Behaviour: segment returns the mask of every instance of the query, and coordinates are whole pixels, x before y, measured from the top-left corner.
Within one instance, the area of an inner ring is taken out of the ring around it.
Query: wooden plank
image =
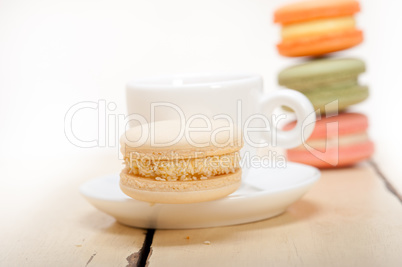
[[[286,213],[275,218],[250,224],[218,228],[186,230],[159,230],[155,232],[149,266],[167,266],[168,262],[172,266],[402,266],[402,205],[385,187],[372,168],[367,163],[354,168],[324,171],[321,179],[307,195],[290,207]],[[210,244],[204,242],[209,240]]]
[[[394,142],[395,138],[383,138],[385,139],[376,142],[376,152],[373,157],[373,161],[375,166],[383,177],[389,182],[395,194],[402,200],[402,172],[400,156],[399,149],[402,145],[397,142]]]
[[[114,154],[109,156],[99,152],[101,156],[89,154],[83,156],[54,159],[30,160],[24,163],[10,160],[1,162],[3,167],[1,173],[4,183],[0,190],[0,197],[2,216],[0,223],[0,266],[126,266],[129,262],[133,262],[144,241],[146,230],[130,228],[116,223],[114,219],[92,207],[78,192],[78,188],[81,183],[97,176],[117,172],[121,167],[121,163]],[[68,164],[68,168],[63,168],[63,164]]]

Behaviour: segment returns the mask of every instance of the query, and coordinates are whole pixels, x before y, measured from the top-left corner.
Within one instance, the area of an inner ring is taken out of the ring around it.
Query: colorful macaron
[[[365,71],[365,64],[362,60],[354,58],[329,58],[325,59],[316,59],[303,64],[292,66],[281,71],[278,76],[278,84],[291,89],[297,90],[306,95],[312,103],[317,113],[325,114],[341,112],[351,105],[361,102],[367,98],[369,94],[367,86],[359,85],[358,76]]]
[[[283,40],[276,46],[281,55],[290,57],[309,56],[317,56],[325,54],[350,48],[359,44],[363,41],[363,34],[361,30],[357,29],[354,14],[360,11],[360,7],[358,2],[353,0],[315,0],[311,1],[306,1],[298,2],[284,6],[275,11],[274,16],[274,22],[282,25],[281,35]]]
[[[368,120],[365,115],[358,113],[342,113],[342,114],[317,120],[313,133],[305,143],[300,146],[287,151],[287,156],[289,161],[297,162],[314,166],[320,168],[325,168],[344,167],[353,165],[363,160],[370,158],[374,151],[374,144],[369,138],[367,132],[368,124]],[[284,126],[284,130],[288,130],[295,126],[296,121]]]
[[[224,127],[220,124],[212,124],[212,127],[187,128],[179,121],[161,121],[130,128],[120,139],[122,153],[124,157],[126,167],[120,174],[120,188],[127,195],[138,200],[154,203],[190,203],[214,200],[224,197],[232,193],[241,185],[241,169],[239,165],[239,151],[242,146],[242,139],[237,135],[237,131],[229,125]]]

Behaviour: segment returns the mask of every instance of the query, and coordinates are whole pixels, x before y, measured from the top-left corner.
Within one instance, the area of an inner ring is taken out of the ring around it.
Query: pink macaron
[[[319,119],[318,118],[314,131],[308,140],[300,146],[287,151],[287,156],[289,161],[297,162],[314,166],[320,168],[330,168],[351,166],[361,161],[371,157],[374,151],[374,144],[369,138],[367,132],[368,124],[368,120],[365,115],[357,113],[341,113],[340,115]],[[292,122],[284,127],[284,130],[290,130],[295,126],[296,122]]]

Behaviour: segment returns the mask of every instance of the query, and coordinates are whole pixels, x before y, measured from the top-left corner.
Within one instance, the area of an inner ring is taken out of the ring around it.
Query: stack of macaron
[[[309,56],[308,61],[282,70],[277,77],[279,85],[296,90],[306,95],[312,103],[316,111],[317,117],[316,127],[312,135],[303,145],[287,151],[288,159],[322,168],[348,166],[370,157],[373,152],[373,143],[369,140],[366,132],[368,127],[367,117],[362,114],[348,112],[349,107],[365,100],[369,94],[368,87],[359,83],[358,78],[366,69],[365,63],[361,59],[351,58],[322,57],[330,53],[350,48],[359,44],[363,41],[362,31],[356,28],[354,14],[360,11],[359,3],[354,0],[330,0],[325,1],[315,0],[290,4],[275,11],[274,20],[282,25],[282,40],[277,46],[278,51],[282,56],[295,57]],[[335,127],[337,134],[335,139],[334,129],[328,130],[330,124]],[[284,128],[290,129],[294,123],[291,123]]]

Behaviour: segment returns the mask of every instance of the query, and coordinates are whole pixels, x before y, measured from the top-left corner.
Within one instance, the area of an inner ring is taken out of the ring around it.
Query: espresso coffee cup
[[[134,124],[154,121],[178,119],[187,121],[199,118],[214,120],[229,120],[242,129],[245,143],[244,151],[249,151],[257,147],[263,147],[267,145],[291,148],[299,145],[310,136],[314,127],[315,117],[313,106],[305,96],[297,91],[284,89],[265,94],[263,88],[263,81],[261,75],[237,73],[238,74],[200,74],[165,76],[140,79],[128,82],[126,90],[128,114],[137,115]],[[297,124],[292,130],[284,131],[277,128],[278,121],[285,118],[284,114],[273,113],[275,109],[282,106],[287,106],[293,110],[297,120]]]

